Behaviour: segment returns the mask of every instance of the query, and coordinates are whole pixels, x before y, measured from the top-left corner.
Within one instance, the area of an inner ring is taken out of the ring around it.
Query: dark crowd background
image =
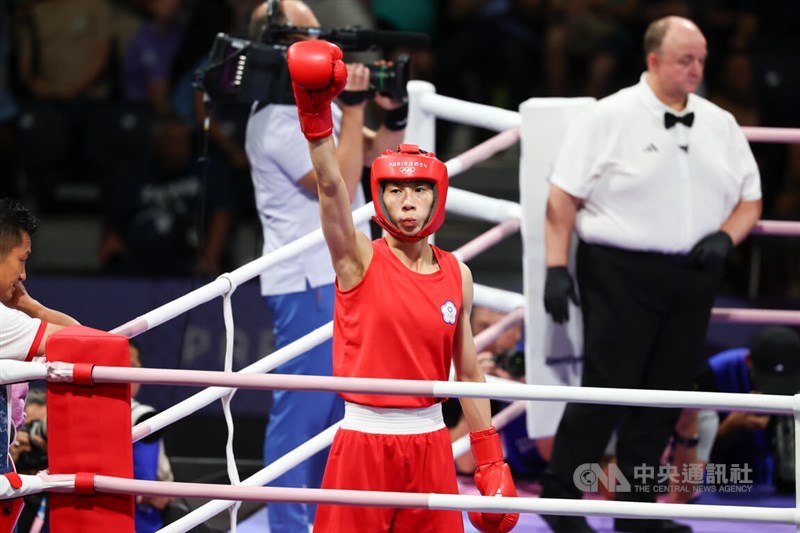
[[[246,36],[249,16],[257,0],[5,0],[1,46],[2,84],[0,88],[0,194],[21,197],[42,217],[67,212],[93,213],[103,218],[97,251],[103,274],[159,275],[217,274],[232,267],[228,244],[238,225],[256,218],[243,142],[248,106],[204,104],[201,93],[191,89],[195,71],[205,65],[216,33]],[[742,126],[800,127],[800,69],[796,68],[800,51],[800,3],[793,0],[657,0],[323,0],[311,3],[325,27],[343,27],[355,23],[366,27],[429,33],[431,48],[411,51],[412,77],[432,81],[440,94],[511,109],[532,96],[604,96],[635,82],[644,68],[640,39],[648,22],[668,13],[695,19],[707,36],[710,50],[703,94],[733,113]],[[754,147],[762,172],[766,219],[800,219],[800,145],[758,143]],[[762,297],[800,294],[800,262],[759,257]],[[455,126],[440,121],[437,144],[440,154],[448,155]],[[200,126],[207,111],[212,115],[206,163],[197,161],[204,142]],[[730,291],[745,291],[744,266],[731,269]],[[390,58],[402,50],[378,50],[378,56]],[[475,130],[469,138],[475,142],[489,133]]]
[[[96,327],[111,328],[136,315],[113,296],[134,303],[141,314],[239,265],[234,248],[243,227],[258,228],[247,161],[243,145],[248,106],[208,102],[193,87],[195,72],[205,64],[218,31],[245,38],[255,0],[0,0],[0,195],[21,198],[43,221],[42,231],[74,216],[93,221],[85,233],[79,225],[57,242],[65,260],[51,262],[28,275],[56,295],[47,302]],[[800,1],[788,0],[308,0],[324,28],[354,25],[377,29],[423,32],[431,35],[431,47],[423,50],[376,50],[374,59],[411,53],[411,78],[431,81],[439,94],[514,110],[527,98],[589,96],[600,98],[635,82],[645,68],[641,40],[649,22],[670,13],[694,19],[707,37],[709,54],[702,94],[734,114],[741,126],[800,127]],[[751,237],[730,259],[721,296],[774,307],[795,308],[800,295],[800,243],[797,238]],[[754,143],[753,148],[761,168],[765,219],[800,220],[800,144]],[[188,318],[160,337],[143,335],[144,366],[168,366],[159,354],[172,334],[178,366],[203,366],[188,355],[206,354],[217,365],[224,334],[200,335],[201,327]],[[438,121],[437,151],[444,159],[491,135],[485,131]],[[81,317],[85,283],[100,284],[102,292],[91,300],[96,321]],[[245,363],[270,345],[254,322]],[[512,158],[498,177],[518,187],[518,167]],[[79,248],[96,254],[92,261],[69,261],[68,255]],[[264,314],[254,281],[250,286],[255,318]],[[258,256],[260,228],[245,246]],[[46,245],[34,238],[34,256],[47,254]],[[159,407],[177,399],[173,397],[145,399]],[[265,417],[267,399],[250,402]],[[206,136],[202,127],[207,112],[211,118]],[[165,279],[178,283],[164,288]]]

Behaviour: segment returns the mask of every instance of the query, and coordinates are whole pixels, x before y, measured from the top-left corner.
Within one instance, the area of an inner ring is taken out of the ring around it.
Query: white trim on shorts
[[[446,427],[443,419],[441,403],[437,403],[429,407],[419,408],[384,408],[368,406],[345,401],[345,411],[344,418],[341,424],[341,429],[353,430],[366,433],[403,435],[427,433],[437,431]]]

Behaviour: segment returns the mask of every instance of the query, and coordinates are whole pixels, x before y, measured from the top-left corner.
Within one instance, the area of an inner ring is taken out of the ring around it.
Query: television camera
[[[399,46],[411,48],[425,47],[429,45],[429,36],[421,33],[367,30],[358,27],[333,30],[285,25],[269,25],[265,30],[261,41],[236,38],[224,33],[218,34],[212,46],[209,58],[209,65],[199,73],[198,79],[200,87],[205,90],[213,101],[248,104],[253,102],[293,104],[294,100],[286,58],[287,47],[300,35],[315,37],[335,43],[344,51],[365,51],[380,47],[390,47]],[[391,63],[377,62],[370,67],[370,92],[378,92],[398,101],[407,101],[406,85],[409,78],[409,56],[401,55]]]

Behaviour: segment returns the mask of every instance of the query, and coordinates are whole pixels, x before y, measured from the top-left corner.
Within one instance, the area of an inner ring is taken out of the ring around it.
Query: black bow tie
[[[682,116],[678,116],[668,112],[665,112],[664,117],[664,124],[666,129],[672,128],[675,124],[679,122],[684,124],[685,126],[690,127],[692,126],[694,119],[694,113],[692,112],[686,114]]]

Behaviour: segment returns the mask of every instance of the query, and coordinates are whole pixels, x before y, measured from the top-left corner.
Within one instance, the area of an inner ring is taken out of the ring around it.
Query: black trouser
[[[685,256],[635,252],[580,242],[577,256],[577,273],[584,324],[584,364],[582,378],[582,386],[669,390],[688,390],[699,365],[714,295],[721,277],[721,269],[709,270],[689,265]],[[571,403],[567,406],[556,433],[551,464],[543,480],[544,497],[579,498],[583,493],[572,479],[579,465],[599,462],[614,428],[618,428],[617,465],[632,486],[642,479],[641,471],[633,471],[643,464],[653,468],[657,478],[659,461],[679,415],[679,409],[671,409]],[[655,492],[651,488],[616,493],[617,500],[655,501]]]

